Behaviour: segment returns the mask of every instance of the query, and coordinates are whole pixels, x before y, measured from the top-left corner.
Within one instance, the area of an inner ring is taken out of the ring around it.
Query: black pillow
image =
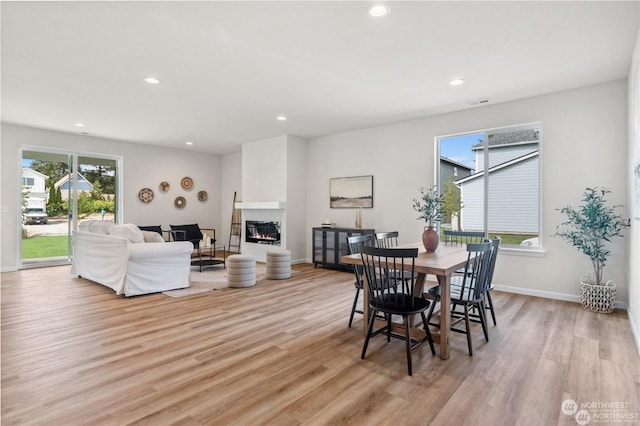
[[[160,225],[156,225],[158,226],[138,226],[138,228],[142,231],[149,231],[156,232],[162,236],[162,230]]]
[[[181,232],[175,234],[176,239],[181,239],[192,242],[196,246],[199,241],[202,240],[203,236],[198,224],[189,224],[185,225],[169,225],[173,231],[184,231],[184,234]],[[181,235],[185,235],[184,237]]]

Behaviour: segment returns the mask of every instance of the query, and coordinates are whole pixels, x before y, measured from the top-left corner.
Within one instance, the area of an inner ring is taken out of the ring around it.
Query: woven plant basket
[[[591,284],[589,279],[583,276],[581,279],[581,291],[580,295],[581,299],[582,307],[598,313],[609,313],[613,312],[616,298],[616,286],[612,281],[608,281],[605,285],[597,285]]]

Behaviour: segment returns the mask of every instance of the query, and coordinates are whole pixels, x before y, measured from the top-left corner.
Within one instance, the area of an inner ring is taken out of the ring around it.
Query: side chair
[[[488,343],[489,339],[484,301],[487,288],[492,248],[492,242],[487,241],[483,243],[473,243],[467,244],[467,260],[462,275],[456,277],[455,283],[452,276],[451,295],[451,302],[454,307],[463,306],[463,312],[456,312],[452,309],[451,315],[461,317],[464,321],[465,329],[456,328],[455,323],[450,327],[452,331],[466,334],[469,354],[473,355],[470,324],[471,320],[471,310],[475,309],[478,313],[478,319],[482,327],[485,339]],[[429,297],[434,300],[427,315],[427,323],[433,314],[435,302],[440,300],[440,286],[435,286],[428,290]]]
[[[418,255],[418,248],[394,248],[362,247],[361,252],[369,297],[369,307],[371,311],[367,332],[362,351],[361,359],[365,359],[366,353],[370,338],[380,334],[386,335],[388,343],[391,337],[405,339],[408,375],[412,376],[412,361],[411,350],[428,340],[432,355],[436,355],[431,334],[427,322],[425,313],[432,303],[420,295],[414,294],[415,260]],[[425,337],[420,340],[410,336],[410,316],[420,314],[425,333]],[[392,320],[393,314],[403,317],[404,335],[394,332]],[[386,325],[374,331],[375,318],[377,313],[383,313],[386,318]],[[390,269],[395,270],[396,274],[387,274]]]
[[[443,230],[443,239],[445,244],[458,244],[479,243],[483,242],[485,237],[485,233],[480,231],[463,231]]]
[[[374,234],[365,234],[363,235],[347,237],[347,243],[349,251],[349,254],[356,254],[360,253],[362,247],[375,245]],[[356,290],[349,319],[349,327],[351,327],[355,312],[362,314],[363,311],[357,309],[357,303],[360,292],[363,288],[363,280],[364,276],[362,266],[360,265],[354,265],[354,271],[355,279],[354,286]]]
[[[398,246],[398,241],[399,231],[393,231],[391,232],[384,232],[376,234],[376,246],[383,248],[392,248]]]

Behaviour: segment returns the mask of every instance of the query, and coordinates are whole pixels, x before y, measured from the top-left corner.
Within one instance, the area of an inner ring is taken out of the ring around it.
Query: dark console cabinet
[[[356,236],[366,234],[375,234],[375,229],[339,228],[329,228],[319,227],[312,229],[313,251],[313,259],[314,267],[319,264],[329,268],[341,269],[351,271],[353,266],[340,263],[340,258],[345,255],[349,254],[347,239],[348,236]]]

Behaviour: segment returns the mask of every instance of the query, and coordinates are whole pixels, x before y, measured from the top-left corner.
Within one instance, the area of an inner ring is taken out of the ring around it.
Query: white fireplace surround
[[[235,208],[245,210],[282,210],[286,209],[286,203],[277,201],[266,201],[264,202],[239,202],[235,203]]]
[[[279,202],[263,201],[261,202],[237,202],[234,206],[238,209],[242,209],[242,230],[246,229],[246,221],[272,221],[280,223],[280,231],[281,237],[280,244],[275,247],[282,250],[286,249],[286,237],[287,233],[286,218],[286,202]],[[255,257],[256,261],[262,262],[266,262],[266,252],[274,249],[273,245],[248,242],[243,238],[241,242],[241,252]]]

